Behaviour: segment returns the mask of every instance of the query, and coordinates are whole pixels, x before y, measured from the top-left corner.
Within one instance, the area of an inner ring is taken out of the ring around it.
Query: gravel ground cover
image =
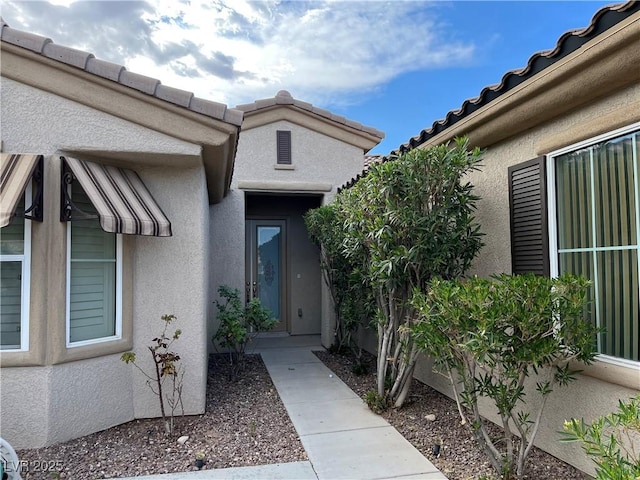
[[[490,464],[467,429],[460,424],[460,418],[454,401],[419,381],[414,381],[408,401],[402,409],[389,409],[381,415],[393,426],[442,472],[451,480],[466,480],[488,478],[495,478]],[[528,460],[526,480],[585,480],[591,477],[545,452],[534,447],[529,455]],[[370,368],[368,374],[356,375],[352,372],[353,357],[325,352],[314,352],[328,367],[355,392],[361,396],[375,387],[375,358],[367,353],[365,357]],[[439,457],[433,454],[433,445],[442,438],[443,442]],[[430,415],[434,415],[436,420],[431,420]]]
[[[189,471],[195,469],[195,452],[203,452],[206,457],[203,469],[221,468],[292,462],[306,460],[306,454],[260,356],[250,354],[244,371],[235,383],[228,379],[228,364],[218,356],[211,356],[209,363],[206,414],[177,418],[176,435],[168,438],[159,419],[137,420],[64,443],[45,448],[19,451],[18,456],[25,464],[25,468],[34,467],[22,475],[25,480],[54,479],[87,480]],[[177,443],[177,437],[188,434],[189,438],[184,444]],[[33,471],[37,467],[52,466],[49,472]]]
[[[25,480],[55,479],[88,480],[195,470],[195,452],[203,452],[206,457],[203,469],[258,465],[306,460],[306,454],[259,355],[250,355],[241,378],[234,382],[228,379],[229,371],[227,363],[218,356],[212,356],[209,363],[206,414],[177,418],[176,436],[168,437],[164,433],[161,421],[157,419],[137,420],[68,442],[40,449],[18,451],[18,455],[25,465],[55,465],[54,472],[26,471],[22,474]],[[470,434],[460,423],[455,402],[420,382],[415,382],[406,406],[399,410],[389,410],[383,414],[385,419],[452,480],[494,478],[492,469]],[[534,449],[529,457],[527,480],[587,480],[589,476],[541,450]],[[374,358],[368,355],[369,373],[362,375],[351,373],[353,358],[324,352],[314,352],[330,369],[360,396],[375,387]],[[437,458],[431,450],[438,439],[445,440],[440,454]],[[182,445],[176,441],[182,434],[190,438]]]

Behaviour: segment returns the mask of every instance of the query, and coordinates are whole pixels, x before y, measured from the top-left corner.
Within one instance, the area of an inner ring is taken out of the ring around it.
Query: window
[[[288,165],[292,164],[291,145],[291,131],[285,131],[277,130],[277,164],[283,164]]]
[[[74,181],[71,185],[71,197],[74,205],[84,212],[96,217],[67,223],[67,346],[78,346],[122,338],[122,239],[120,235],[103,231],[97,216],[96,210],[78,182]]]
[[[605,332],[597,336],[598,350],[603,355],[625,361],[640,362],[640,309],[639,305],[640,287],[638,276],[640,267],[640,124],[550,154],[548,158],[548,173],[550,189],[550,212],[555,212],[550,227],[551,261],[551,275],[567,272],[584,275],[593,282],[590,294],[592,317],[595,324],[604,328]]]
[[[31,221],[20,216],[15,216],[9,224],[1,229],[0,234],[0,349],[4,351],[29,351],[29,328],[30,270],[31,248]],[[24,212],[25,198],[31,198],[31,185],[29,184],[17,207],[18,211]]]

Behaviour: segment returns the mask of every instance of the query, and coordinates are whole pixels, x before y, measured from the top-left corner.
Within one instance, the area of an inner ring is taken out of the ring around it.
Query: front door
[[[285,255],[286,239],[286,225],[284,220],[263,220],[254,219],[246,221],[246,280],[245,291],[247,300],[256,297],[261,301],[262,305],[270,309],[273,315],[279,322],[273,330],[278,331],[287,331]]]

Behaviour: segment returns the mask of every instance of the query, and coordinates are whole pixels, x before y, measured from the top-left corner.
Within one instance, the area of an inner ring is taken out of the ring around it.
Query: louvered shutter
[[[540,275],[549,276],[548,219],[547,209],[546,188],[545,157],[540,157],[508,168],[509,188],[509,201],[511,228],[511,244],[512,270],[513,274],[520,274],[530,272]]]
[[[277,131],[277,164],[292,164],[291,147],[291,131]]]

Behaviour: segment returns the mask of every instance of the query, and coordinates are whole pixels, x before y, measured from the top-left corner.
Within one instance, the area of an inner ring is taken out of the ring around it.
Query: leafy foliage
[[[324,280],[329,289],[333,301],[336,324],[334,334],[335,340],[332,346],[337,352],[352,351],[358,358],[362,355],[354,336],[360,326],[365,325],[373,315],[375,302],[371,292],[363,278],[361,271],[347,259],[344,253],[343,244],[344,237],[343,228],[344,218],[336,203],[332,203],[309,211],[303,216],[310,239],[320,247],[321,257],[321,264]]]
[[[228,350],[229,362],[233,367],[231,376],[236,377],[243,368],[246,349],[248,345],[258,333],[271,330],[278,323],[277,319],[273,318],[270,310],[262,305],[259,299],[254,297],[246,305],[242,304],[239,290],[223,285],[218,288],[218,292],[223,302],[216,301],[220,325],[212,340],[214,347],[218,344]]]
[[[366,403],[370,410],[378,414],[380,414],[385,410],[387,406],[384,398],[378,394],[377,390],[368,390],[363,397],[363,401]]]
[[[587,455],[591,456],[596,464],[596,474],[598,480],[622,480],[640,478],[640,451],[636,450],[640,436],[640,394],[626,401],[619,400],[618,411],[596,419],[593,423],[589,424],[582,419],[572,419],[564,423],[563,442],[580,441]]]
[[[147,379],[146,383],[159,400],[162,418],[165,425],[165,429],[168,434],[174,434],[174,416],[179,407],[184,415],[182,396],[184,369],[180,363],[180,355],[170,350],[174,341],[178,340],[183,332],[177,328],[171,336],[167,336],[167,330],[170,324],[176,320],[176,316],[171,314],[160,317],[165,325],[160,335],[152,339],[152,345],[147,347],[153,358],[155,374],[149,374],[136,363],[136,352],[126,352],[121,355],[121,360],[127,364],[133,364]],[[172,385],[169,393],[163,390],[164,384],[168,379]],[[169,414],[167,415],[165,408],[165,400],[169,408]]]
[[[495,470],[506,479],[523,475],[526,458],[533,445],[547,398],[556,386],[565,385],[574,379],[577,372],[570,369],[569,361],[575,359],[589,364],[595,356],[595,328],[585,317],[589,283],[586,279],[567,275],[554,279],[532,275],[512,276],[504,274],[490,279],[473,278],[465,281],[435,279],[428,294],[416,292],[411,303],[420,311],[421,319],[413,326],[413,336],[420,349],[431,355],[449,374],[462,419],[472,430],[478,442],[488,455]],[[489,398],[498,410],[504,435],[498,440],[491,438],[486,427],[487,420],[481,417],[478,402],[481,397]],[[522,439],[516,448],[512,436],[512,428],[516,429]],[[535,375],[535,389],[526,389],[525,380]],[[526,397],[537,395],[540,399],[527,409]]]
[[[455,139],[453,144],[409,151],[392,161],[373,165],[366,176],[349,189],[337,195],[336,204],[341,220],[342,250],[354,269],[361,272],[376,301],[377,310],[376,323],[378,332],[377,391],[387,404],[401,407],[408,394],[418,353],[408,327],[415,321],[416,313],[409,300],[414,289],[428,290],[430,280],[435,276],[454,279],[466,271],[482,245],[479,227],[474,220],[473,214],[478,197],[472,193],[472,184],[463,181],[467,174],[477,169],[482,152],[478,149],[469,150],[467,138]],[[388,379],[391,387],[384,387]]]

